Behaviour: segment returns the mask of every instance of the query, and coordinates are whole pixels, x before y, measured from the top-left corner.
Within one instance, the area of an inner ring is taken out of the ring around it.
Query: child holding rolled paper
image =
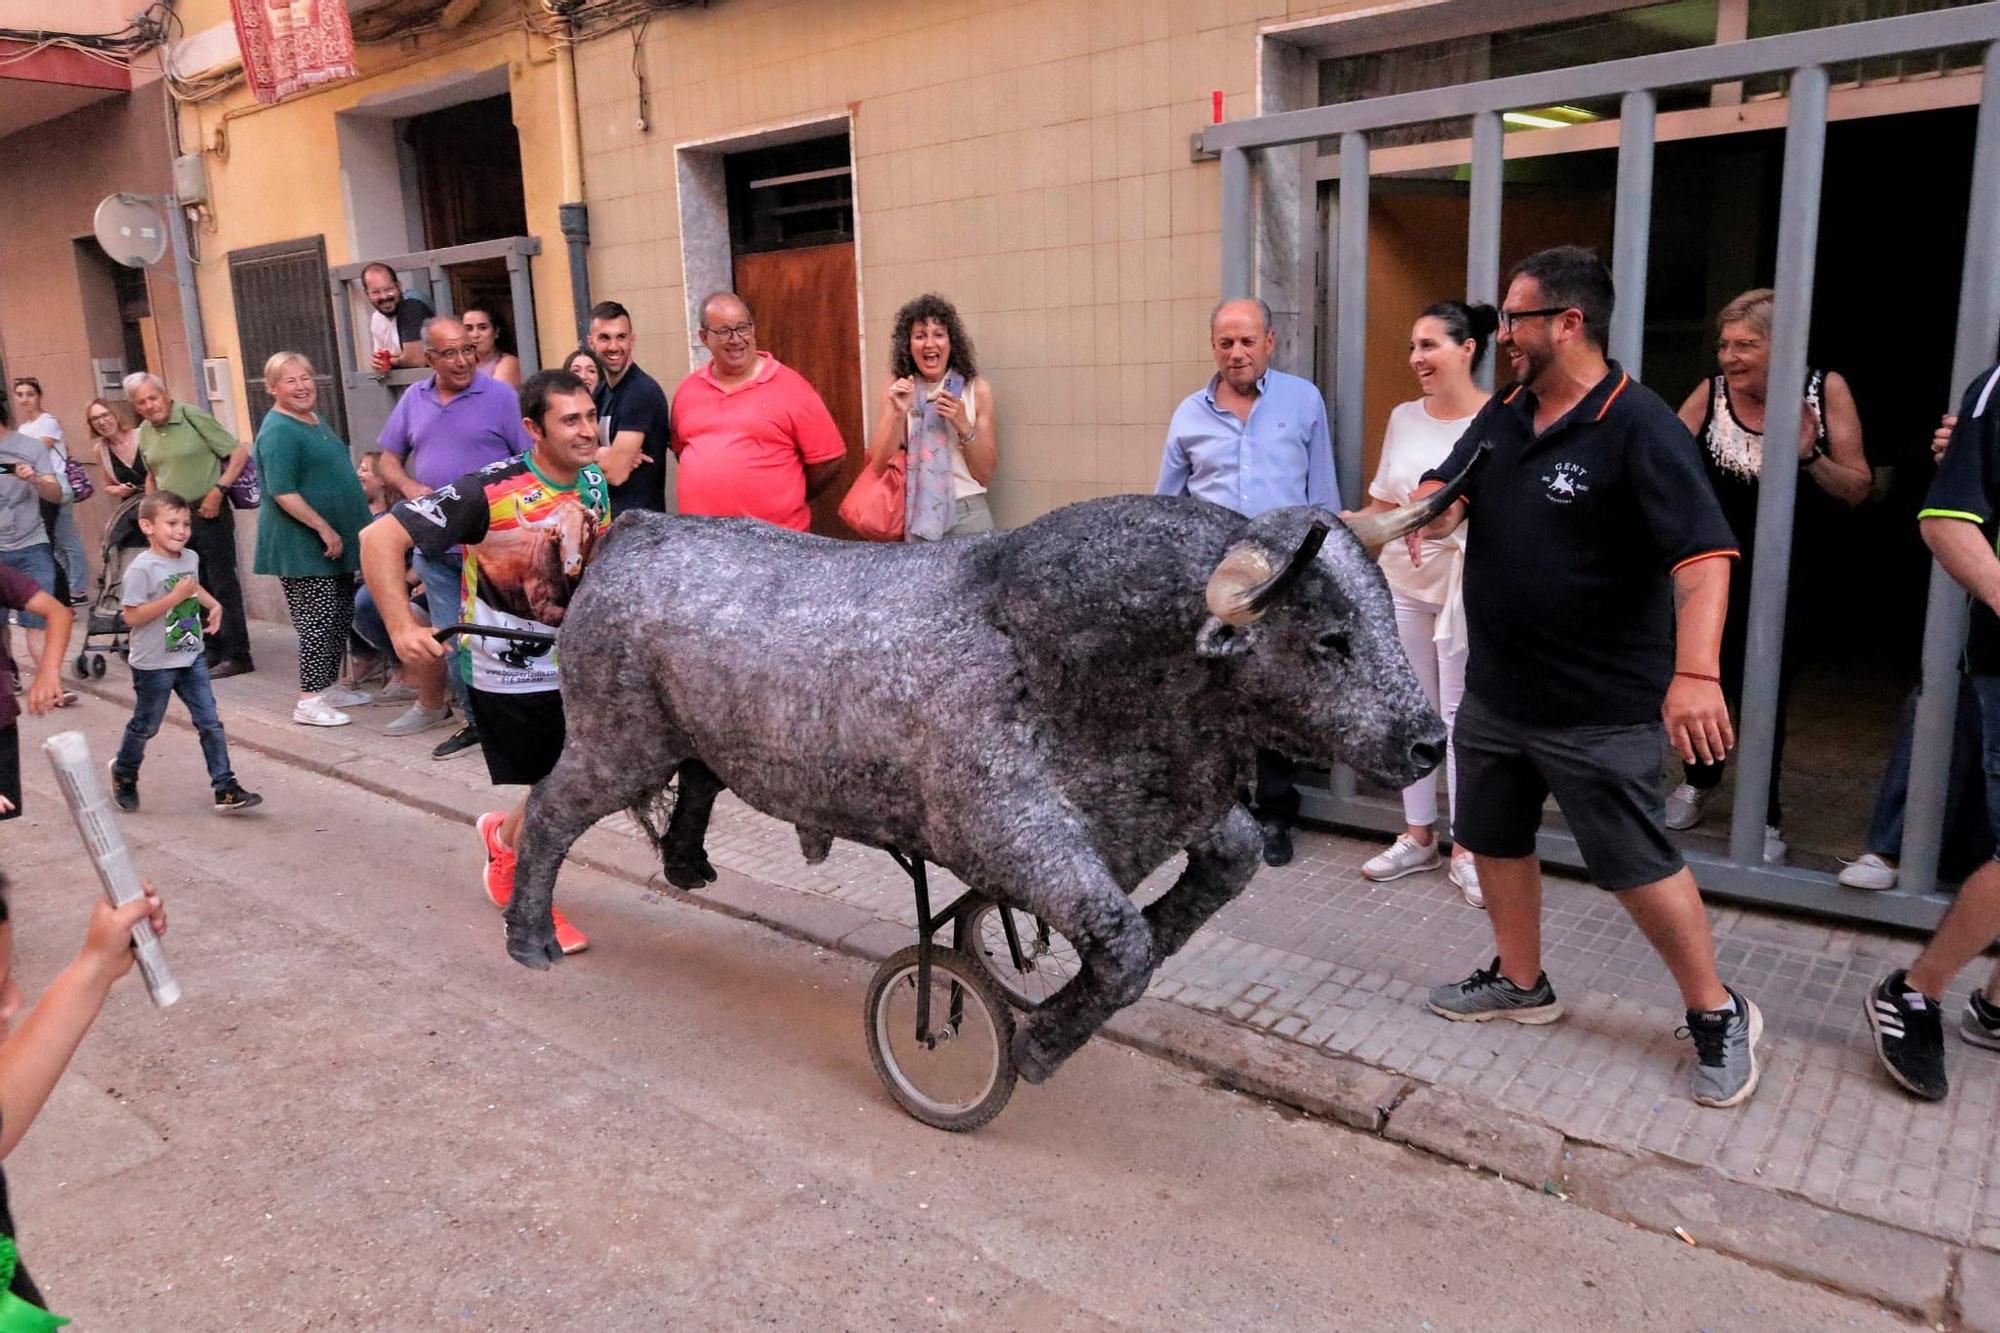
[[[103,896],[97,896],[82,949],[54,980],[19,1025],[7,1029],[22,1000],[11,974],[12,924],[6,909],[6,879],[0,874],[0,1031],[6,1034],[0,1040],[0,1159],[9,1155],[40,1112],[84,1036],[97,1017],[112,985],[133,967],[132,931],[141,920],[149,920],[155,934],[163,934],[167,924],[162,901],[149,883],[143,896],[115,909]],[[53,1328],[63,1321],[45,1313],[42,1297],[18,1257],[15,1226],[7,1200],[4,1174],[0,1174],[0,1277],[6,1277],[5,1291],[0,1291],[0,1328],[25,1330]]]

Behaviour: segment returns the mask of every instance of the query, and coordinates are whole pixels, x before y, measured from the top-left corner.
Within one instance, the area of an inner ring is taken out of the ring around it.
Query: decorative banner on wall
[[[248,82],[258,103],[271,103],[311,86],[357,76],[349,17],[342,0],[231,0],[234,22]]]

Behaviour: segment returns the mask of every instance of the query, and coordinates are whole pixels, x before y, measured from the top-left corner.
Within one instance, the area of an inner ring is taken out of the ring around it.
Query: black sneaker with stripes
[[[1879,1058],[1893,1080],[1914,1095],[1934,1101],[1944,1100],[1948,1090],[1942,1042],[1942,1019],[1939,1002],[1909,988],[1904,970],[1897,970],[1870,991],[1865,1006]]]

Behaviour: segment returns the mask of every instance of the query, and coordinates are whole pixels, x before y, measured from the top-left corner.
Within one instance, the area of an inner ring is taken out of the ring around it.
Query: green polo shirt
[[[240,444],[212,415],[176,401],[162,426],[142,422],[139,439],[140,452],[159,489],[176,492],[195,505],[218,483],[225,462]]]

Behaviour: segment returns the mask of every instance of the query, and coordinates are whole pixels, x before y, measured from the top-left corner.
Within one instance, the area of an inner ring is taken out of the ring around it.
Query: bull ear
[[[1213,659],[1224,659],[1242,655],[1247,652],[1247,643],[1242,632],[1235,626],[1211,614],[1203,623],[1196,635],[1195,648],[1197,656]]]

